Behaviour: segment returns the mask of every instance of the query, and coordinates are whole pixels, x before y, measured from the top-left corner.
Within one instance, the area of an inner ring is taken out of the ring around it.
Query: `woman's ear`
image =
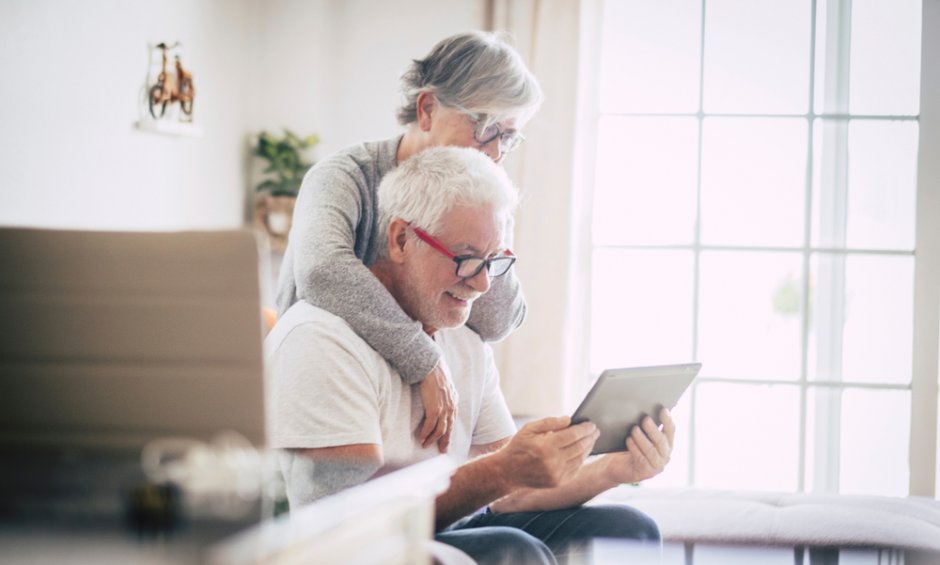
[[[388,234],[388,242],[387,242],[389,253],[388,255],[390,260],[395,263],[400,263],[404,262],[404,250],[407,240],[407,231],[409,223],[399,218],[395,218],[389,225]]]
[[[426,91],[419,94],[416,102],[417,122],[418,127],[423,131],[430,131],[432,121],[435,112],[438,108],[438,102],[436,98],[432,93]]]

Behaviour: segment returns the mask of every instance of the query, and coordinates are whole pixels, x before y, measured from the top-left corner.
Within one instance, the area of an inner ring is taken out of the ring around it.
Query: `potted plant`
[[[313,163],[305,160],[305,152],[317,144],[320,140],[315,134],[302,137],[285,128],[283,137],[277,137],[263,130],[258,136],[253,145],[253,155],[266,161],[266,167],[262,172],[263,178],[256,186],[255,223],[265,230],[271,238],[272,249],[282,251],[286,245],[287,236],[290,230],[294,204],[304,176]]]

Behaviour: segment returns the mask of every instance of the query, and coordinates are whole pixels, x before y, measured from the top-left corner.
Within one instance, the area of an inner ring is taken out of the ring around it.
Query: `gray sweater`
[[[306,174],[296,202],[292,227],[279,278],[276,298],[279,316],[283,314],[292,304],[301,299],[345,319],[360,336],[398,370],[405,382],[412,384],[419,382],[436,366],[441,354],[437,344],[423,331],[420,323],[410,318],[368,268],[375,260],[379,243],[377,237],[378,225],[377,190],[383,176],[397,165],[396,154],[401,136],[389,140],[363,143],[347,148],[316,164]],[[474,303],[467,325],[484,339],[490,341],[502,339],[522,323],[527,309],[519,282],[512,269],[507,275],[494,279],[489,291]]]

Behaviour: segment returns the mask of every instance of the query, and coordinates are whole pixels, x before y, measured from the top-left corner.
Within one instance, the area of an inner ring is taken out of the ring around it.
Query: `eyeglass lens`
[[[454,260],[458,262],[456,275],[465,278],[471,278],[475,276],[486,266],[490,279],[504,275],[510,269],[516,258],[509,256],[499,256],[487,260],[476,257],[459,257]]]
[[[515,149],[522,141],[522,135],[515,132],[502,132],[497,124],[492,124],[485,126],[481,121],[475,132],[476,141],[482,145],[489,143],[499,137],[502,151],[509,152]]]

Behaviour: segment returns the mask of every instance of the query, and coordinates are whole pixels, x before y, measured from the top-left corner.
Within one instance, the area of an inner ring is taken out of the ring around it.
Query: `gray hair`
[[[441,229],[441,218],[455,206],[490,206],[505,230],[518,203],[518,191],[504,170],[483,153],[475,149],[446,146],[429,148],[406,160],[384,177],[378,189],[379,214],[378,233],[378,258],[388,258],[388,226],[396,217],[434,234]]]
[[[417,120],[417,98],[421,92],[431,92],[445,106],[459,106],[471,112],[486,116],[488,124],[511,118],[524,122],[537,112],[542,102],[542,90],[536,78],[528,69],[519,53],[509,44],[507,36],[491,32],[473,31],[452,36],[440,41],[423,60],[414,60],[400,79],[404,101],[397,114],[400,124],[407,125]]]

